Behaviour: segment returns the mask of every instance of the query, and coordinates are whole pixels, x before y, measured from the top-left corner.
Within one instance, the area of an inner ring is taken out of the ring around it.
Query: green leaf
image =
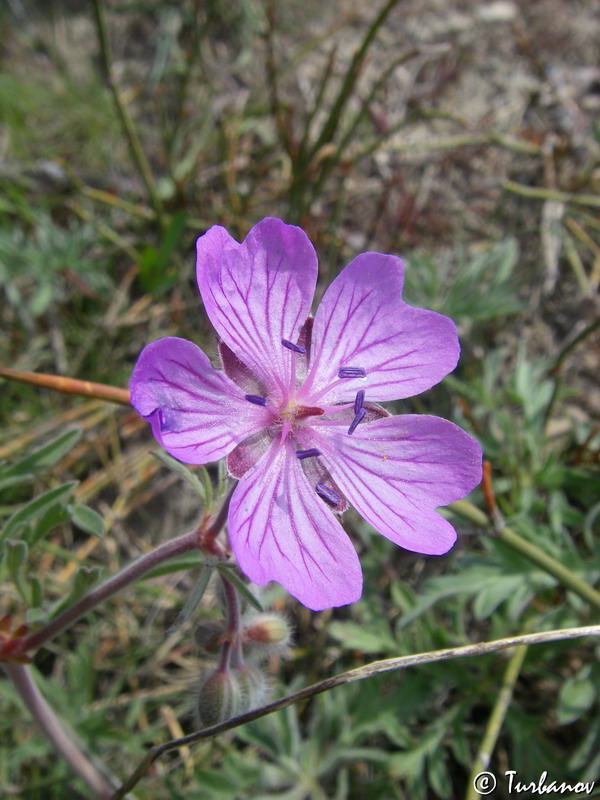
[[[177,275],[168,272],[168,266],[171,260],[172,254],[179,242],[186,226],[187,213],[182,210],[173,216],[165,232],[159,248],[149,244],[142,253],[139,276],[140,282],[145,291],[152,292],[157,292],[165,290],[177,280]]]
[[[74,488],[78,485],[78,481],[72,481],[49,490],[33,499],[24,506],[17,510],[7,522],[0,534],[0,543],[1,543],[29,521],[45,512],[51,507],[64,499],[73,492]]]
[[[584,668],[563,684],[559,693],[559,699],[557,713],[557,717],[560,724],[569,724],[580,718],[593,704],[596,698],[597,690],[592,680],[589,676],[589,666]]]
[[[27,544],[23,540],[12,541],[8,540],[5,546],[7,568],[21,596],[27,601],[29,600],[25,578],[25,569],[28,552]]]
[[[380,628],[372,625],[368,626],[352,622],[332,622],[329,627],[329,633],[347,648],[360,650],[364,653],[377,653],[397,651],[398,647],[397,642],[390,636],[389,629]]]
[[[9,466],[0,467],[0,489],[12,484],[21,479],[25,479],[31,475],[47,469],[57,463],[66,453],[70,451],[81,436],[81,430],[75,429],[66,432],[31,453],[19,461]]]
[[[52,609],[50,613],[50,619],[54,618],[80,598],[98,579],[101,573],[101,569],[97,566],[91,567],[81,567],[76,571],[70,592],[57,603]]]
[[[143,575],[139,580],[146,580],[173,573],[178,571],[192,569],[200,566],[203,562],[203,555],[199,552],[192,552],[177,556],[155,567]]]
[[[154,450],[150,452],[166,466],[186,481],[194,490],[205,505],[207,501],[207,495],[205,486],[191,470],[181,462],[175,459],[163,451]],[[204,472],[208,476],[207,472],[203,466],[199,472]]]
[[[72,522],[79,528],[85,532],[101,538],[104,534],[104,518],[93,509],[85,505],[77,504],[68,509]]]
[[[193,588],[187,600],[175,621],[168,629],[167,634],[169,635],[175,632],[184,625],[194,612],[199,604],[205,592],[212,574],[212,566],[205,563],[201,567],[199,575]]]
[[[231,582],[242,596],[255,608],[260,612],[264,611],[263,607],[257,598],[255,597],[244,583],[234,571],[235,567],[225,564],[218,564],[217,569],[221,571]]]
[[[34,575],[29,577],[29,584],[30,604],[33,609],[41,608],[43,598],[43,590],[41,582],[37,576]]]
[[[519,575],[509,575],[505,576],[498,576],[480,591],[476,597],[473,604],[473,612],[477,620],[485,620],[494,612],[499,605],[514,594],[524,584],[524,577]],[[534,592],[530,587],[530,593]]]
[[[70,516],[69,512],[65,505],[61,504],[55,504],[50,507],[41,516],[28,532],[24,533],[22,537],[32,549],[36,543],[57,526],[69,520]]]
[[[210,791],[213,797],[231,797],[237,792],[239,792],[239,783],[236,778],[237,776],[230,774],[226,775],[216,769],[199,769],[195,771],[195,778],[198,783],[203,789],[203,791]]]

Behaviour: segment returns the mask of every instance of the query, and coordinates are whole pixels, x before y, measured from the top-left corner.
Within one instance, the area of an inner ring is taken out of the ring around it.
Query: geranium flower
[[[266,218],[253,227],[241,245],[220,226],[211,227],[197,242],[197,279],[204,307],[218,335],[222,369],[215,369],[206,354],[192,342],[176,337],[161,338],[143,349],[131,378],[131,403],[151,425],[153,434],[172,456],[187,463],[202,464],[226,457],[230,474],[240,480],[233,494],[228,515],[229,540],[240,568],[257,585],[276,580],[307,607],[317,610],[355,602],[362,593],[362,573],[354,546],[337,519],[349,502],[380,533],[405,549],[426,554],[445,554],[457,540],[453,526],[434,509],[466,495],[481,479],[481,451],[477,442],[453,423],[431,415],[391,415],[377,403],[413,396],[433,386],[456,366],[460,349],[454,322],[445,316],[408,305],[402,300],[403,264],[397,256],[371,252],[358,255],[329,286],[313,318],[309,316],[318,270],[316,253],[303,230],[274,218]]]

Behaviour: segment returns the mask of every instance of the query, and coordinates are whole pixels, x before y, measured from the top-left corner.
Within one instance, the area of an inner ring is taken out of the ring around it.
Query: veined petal
[[[231,545],[241,569],[254,582],[260,585],[275,580],[307,607],[316,610],[344,605],[358,600],[362,591],[362,575],[357,555],[350,540],[337,520],[309,483],[300,465],[291,442],[281,445],[275,440],[269,451],[258,464],[241,479],[232,497],[229,513],[229,535]]]
[[[438,417],[422,415],[403,415],[385,418],[359,425],[351,437],[338,427],[321,426],[313,432],[314,446],[318,447],[332,475],[341,489],[362,516],[379,532],[405,549],[420,553],[439,554],[447,552],[456,541],[456,534],[451,524],[435,511],[436,507],[450,503],[468,494],[481,480],[481,448],[477,441],[456,425]]]
[[[337,384],[321,399],[325,403],[351,401],[359,389],[365,389],[367,399],[375,402],[399,399],[415,395],[433,386],[455,368],[460,350],[455,326],[452,320],[438,313],[413,307],[402,301],[404,267],[397,256],[368,252],[353,259],[328,288],[315,315],[312,336],[312,361],[309,373],[309,394],[313,395],[333,383]],[[366,377],[338,379],[338,369],[361,367],[366,371]]]
[[[207,313],[218,334],[227,345],[269,390],[289,386],[291,352],[281,345],[282,338],[295,343],[309,313],[317,277],[317,256],[305,232],[276,218],[266,218],[253,227],[241,244],[232,238],[222,226],[214,226],[197,240],[197,272],[198,284]]]
[[[226,455],[242,441],[270,423],[269,410],[246,402],[241,390],[222,372],[215,370],[202,350],[190,341],[176,337],[165,337],[146,346],[140,355],[130,381],[131,403],[138,412],[151,423],[154,438],[174,457],[187,463],[201,464],[216,460]]]

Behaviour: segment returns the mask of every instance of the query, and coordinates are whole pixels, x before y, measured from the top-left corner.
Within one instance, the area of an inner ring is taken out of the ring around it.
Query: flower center
[[[298,422],[313,416],[320,416],[325,413],[323,408],[312,406],[306,406],[299,403],[293,399],[289,399],[279,410],[278,415],[280,421],[289,423],[293,430]]]

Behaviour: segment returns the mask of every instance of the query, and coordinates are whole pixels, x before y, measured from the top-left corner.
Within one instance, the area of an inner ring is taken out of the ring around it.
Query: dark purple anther
[[[354,409],[355,415],[358,415],[363,408],[363,404],[365,395],[365,391],[361,389],[357,392],[354,404]]]
[[[170,420],[168,412],[164,410],[159,408],[158,411],[158,418],[160,430],[161,432],[165,432],[169,430]]]
[[[248,401],[256,405],[262,406],[266,406],[267,402],[266,398],[262,396],[251,394],[247,394],[243,397]]]
[[[359,424],[363,419],[366,415],[367,412],[365,408],[361,408],[354,418],[348,430],[348,435],[352,435]]]
[[[367,373],[365,369],[361,367],[341,367],[338,371],[338,378],[365,378]]]
[[[285,339],[281,340],[282,345],[288,349],[301,354],[306,354],[306,349],[302,346]]]
[[[296,455],[299,460],[301,460],[313,457],[318,457],[322,454],[318,449],[314,448],[302,450],[296,450]]]
[[[322,483],[317,483],[315,487],[317,494],[329,503],[334,506],[336,506],[340,503],[341,499],[340,497],[333,489]]]

